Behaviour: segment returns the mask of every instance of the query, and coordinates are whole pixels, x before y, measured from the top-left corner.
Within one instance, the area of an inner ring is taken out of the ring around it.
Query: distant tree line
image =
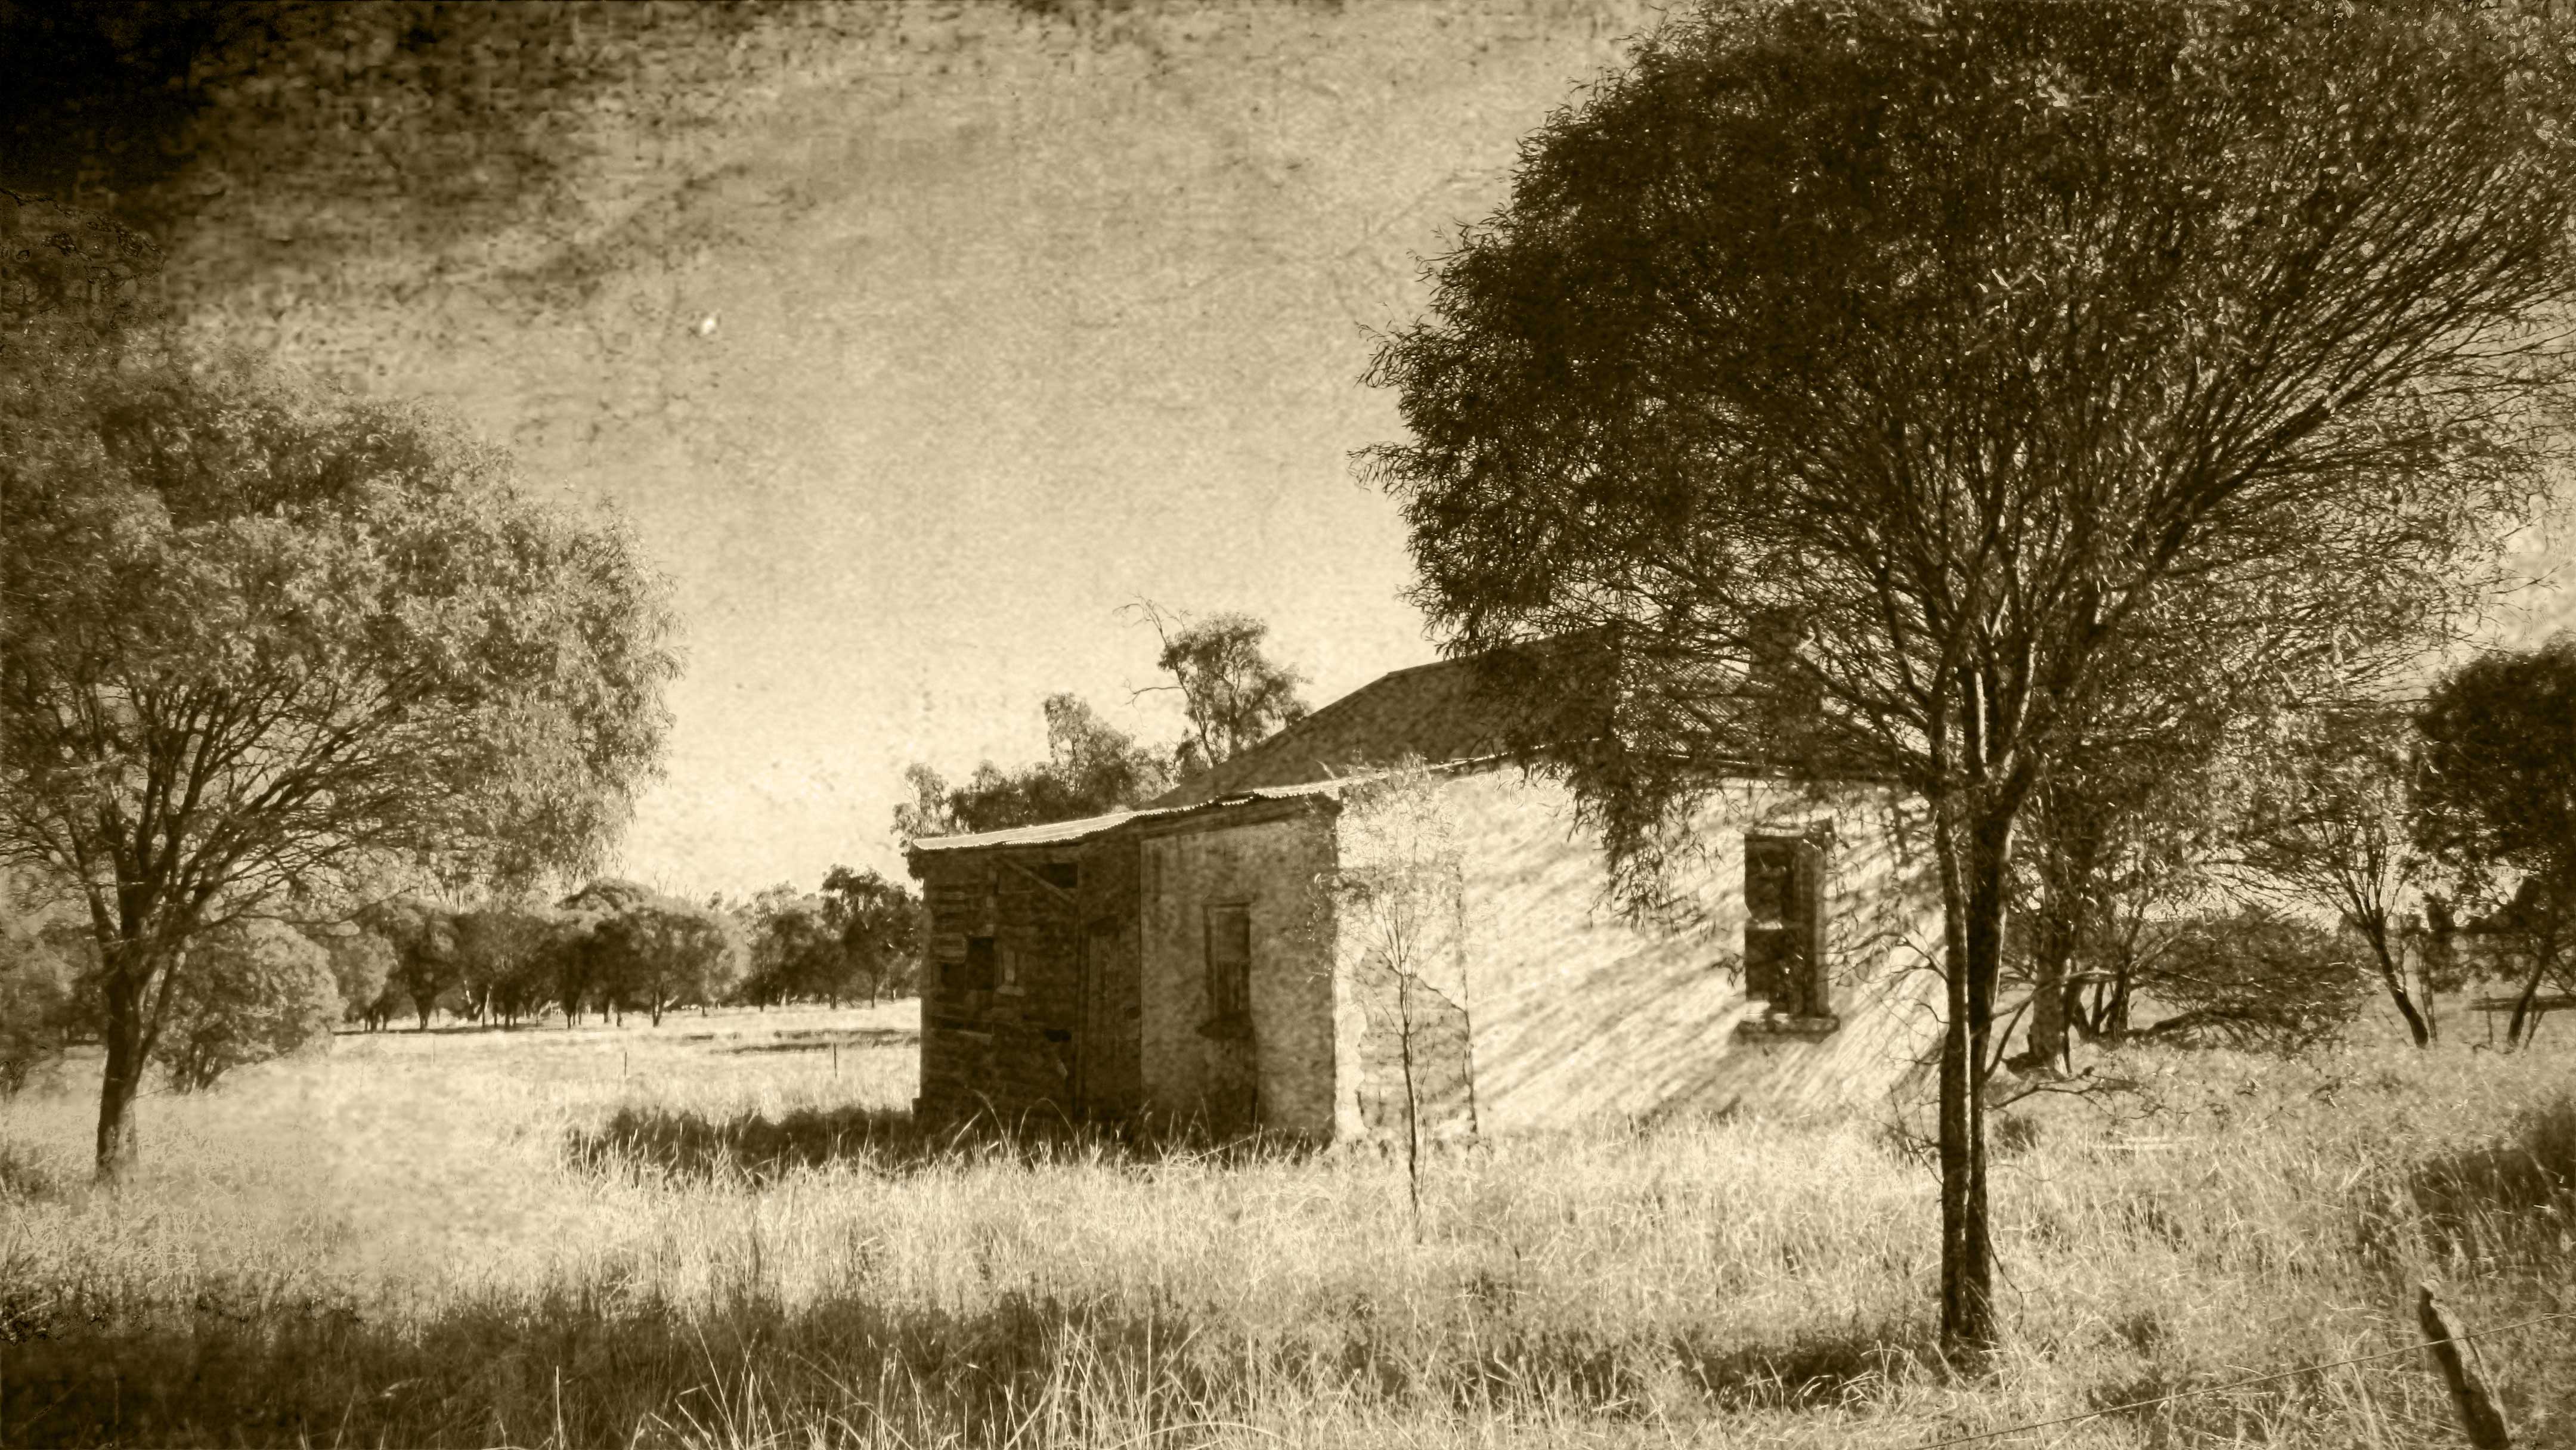
[[[2369,991],[2383,994],[2418,1047],[2440,1036],[2439,996],[2482,983],[2501,987],[2506,1047],[2527,1041],[2551,990],[2576,994],[2576,635],[2476,656],[2438,678],[2419,700],[2385,693],[2280,702],[2147,747],[2101,751],[2046,784],[2017,869],[2006,981],[2028,1015],[2017,1070],[2066,1070],[2077,1044],[2159,1039],[2300,1048],[2343,1027]]]
[[[185,1092],[212,1086],[226,1071],[323,1043],[342,1023],[377,1032],[404,1020],[425,1031],[440,1012],[459,1022],[507,1028],[558,1015],[565,1026],[642,1014],[656,1027],[671,1010],[739,1004],[874,1002],[913,991],[918,975],[920,899],[909,888],[871,872],[835,866],[816,893],[780,884],[742,903],[692,902],[621,879],[601,879],[551,903],[527,897],[459,904],[418,892],[393,895],[334,921],[238,920],[206,934],[193,949],[201,957],[174,986],[158,1058],[172,1086]],[[32,883],[11,877],[0,899],[0,1096],[19,1090],[73,1045],[100,1040],[104,1013],[98,954],[84,922]]]

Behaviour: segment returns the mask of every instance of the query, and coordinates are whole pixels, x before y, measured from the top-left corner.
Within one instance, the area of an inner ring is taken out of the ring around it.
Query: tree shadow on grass
[[[1674,1360],[1711,1402],[1733,1409],[1816,1409],[1847,1407],[1874,1398],[1887,1388],[1919,1376],[1942,1359],[1928,1323],[1900,1325],[1853,1325],[1833,1330],[1801,1332],[1780,1343],[1711,1343],[1683,1337],[1673,1344]]]
[[[2510,1132],[2500,1141],[2459,1149],[2416,1164],[2406,1177],[2406,1193],[2428,1234],[2451,1250],[2467,1256],[2494,1255],[2507,1259],[2561,1259],[2565,1234],[2576,1230],[2576,1094],[2563,1093],[2518,1114]]]
[[[1324,1314],[1288,1335],[1250,1336],[1243,1324],[1156,1292],[1129,1303],[1007,1291],[971,1311],[886,1305],[849,1291],[791,1311],[750,1286],[693,1307],[602,1279],[548,1292],[485,1290],[455,1296],[426,1316],[374,1320],[350,1303],[270,1283],[202,1284],[181,1303],[110,1302],[72,1288],[15,1321],[0,1391],[0,1444],[624,1444],[672,1440],[803,1441],[807,1433],[869,1425],[902,1444],[1133,1443],[1261,1417],[1264,1406],[1324,1400],[1409,1413],[1445,1403],[1474,1416],[1626,1419],[1744,1409],[1858,1409],[1908,1358],[1861,1331],[1782,1346],[1717,1346],[1492,1320],[1489,1311],[1423,1324],[1385,1313]],[[1678,1386],[1668,1371],[1677,1350],[1686,1372]]]
[[[792,1314],[763,1299],[686,1311],[658,1298],[591,1291],[454,1301],[430,1319],[388,1324],[323,1298],[199,1292],[190,1304],[141,1317],[87,1312],[17,1320],[0,1387],[0,1443],[65,1445],[436,1444],[657,1444],[695,1426],[704,1440],[760,1440],[759,1426],[881,1424],[895,1443],[1019,1444],[1036,1394],[1072,1359],[1137,1376],[1150,1417],[1172,1427],[1205,1418],[1196,1407],[1229,1402],[1223,1367],[1176,1360],[1150,1320],[1014,1294],[976,1313],[890,1307],[844,1297]],[[1101,1410],[1134,1406],[1069,1397],[1062,1410],[1077,1438]]]
[[[1279,1135],[1216,1136],[1196,1122],[1105,1125],[1034,1114],[1006,1120],[988,1114],[946,1124],[926,1122],[903,1110],[854,1106],[796,1110],[774,1117],[750,1112],[724,1117],[662,1107],[623,1107],[598,1127],[576,1129],[566,1138],[565,1159],[578,1170],[596,1174],[764,1184],[793,1171],[839,1165],[896,1176],[969,1161],[1080,1162],[1115,1167],[1160,1164],[1184,1160],[1228,1166],[1308,1157],[1317,1150],[1304,1139]]]
[[[1451,1383],[1424,1387],[1443,1390],[1461,1411],[1487,1405],[1570,1404],[1615,1420],[1670,1416],[1677,1395],[1702,1407],[1724,1411],[1811,1411],[1857,1407],[1939,1362],[1927,1326],[1862,1326],[1796,1333],[1783,1342],[1748,1341],[1695,1331],[1670,1334],[1650,1346],[1594,1330],[1507,1322],[1480,1325],[1472,1352],[1457,1356]],[[1409,1387],[1392,1383],[1381,1386],[1393,1396]]]

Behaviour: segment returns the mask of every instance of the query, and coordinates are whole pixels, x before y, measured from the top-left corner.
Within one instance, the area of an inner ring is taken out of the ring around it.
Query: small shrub
[[[75,965],[67,955],[17,920],[0,920],[0,1097],[14,1096],[61,1057],[79,1015]]]
[[[2347,947],[2324,929],[2258,906],[2186,919],[2164,926],[2152,976],[2140,986],[2176,1011],[2135,1035],[2190,1046],[2222,1046],[2287,1054],[2301,1053],[2341,1036],[2363,1005],[2364,978]]]
[[[2025,1153],[2039,1145],[2043,1133],[2037,1119],[2023,1114],[2005,1113],[1996,1115],[1991,1124],[1989,1146],[1990,1154],[1997,1158],[2008,1158]]]
[[[35,1153],[15,1145],[0,1142],[0,1199],[14,1198],[24,1201],[53,1201],[67,1197],[72,1187],[54,1168]]]
[[[164,1067],[174,1087],[183,1092],[209,1088],[227,1071],[326,1042],[342,1011],[341,995],[327,951],[283,924],[263,920],[230,923],[211,932],[193,948],[176,981],[162,1038]]]

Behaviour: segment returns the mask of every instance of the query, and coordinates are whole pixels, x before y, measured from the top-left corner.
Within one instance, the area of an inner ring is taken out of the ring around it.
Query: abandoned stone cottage
[[[1503,1132],[1694,1108],[1802,1109],[1883,1099],[1928,1048],[1939,907],[1900,800],[1876,785],[1820,790],[1752,774],[1727,781],[1700,814],[1697,857],[1680,873],[1688,920],[1640,926],[1606,904],[1607,866],[1564,786],[1499,754],[1471,660],[1397,671],[1324,708],[1150,808],[1034,827],[914,841],[908,855],[929,912],[919,1111],[930,1117],[1197,1119],[1222,1132],[1253,1126],[1331,1140],[1402,1131],[1408,1104],[1427,1130]]]

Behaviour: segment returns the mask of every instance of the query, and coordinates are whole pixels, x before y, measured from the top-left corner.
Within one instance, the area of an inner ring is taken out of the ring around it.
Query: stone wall
[[[1732,782],[1701,810],[1698,844],[1674,879],[1690,912],[1668,923],[1632,923],[1609,905],[1607,865],[1562,786],[1504,768],[1424,776],[1453,863],[1433,905],[1393,936],[1347,893],[1388,837],[1371,832],[1365,794],[1239,805],[1068,845],[924,853],[916,858],[930,918],[921,1108],[933,1117],[1148,1114],[1230,1130],[1252,1125],[1325,1137],[1400,1137],[1410,1096],[1429,1135],[1570,1127],[1588,1119],[1730,1105],[1789,1112],[1881,1101],[1931,1051],[1941,922],[1919,835],[1879,789],[1818,794],[1777,782]],[[1748,833],[1822,840],[1826,1014],[1784,1021],[1744,993],[1744,848]],[[1208,998],[1207,908],[1243,906],[1250,924],[1249,1012],[1219,1020]],[[967,943],[992,938],[994,981],[975,981]]]
[[[1353,783],[1342,792],[1334,821],[1334,866],[1330,878],[1334,912],[1335,1043],[1340,1091],[1336,1105],[1336,1135],[1402,1140],[1416,1123],[1430,1139],[1477,1131],[1462,885],[1464,851],[1447,798],[1451,780],[1417,766]]]
[[[1928,1051],[1938,983],[1925,968],[1937,959],[1941,923],[1921,845],[1882,790],[1845,790],[1823,798],[1784,783],[1733,782],[1700,812],[1700,847],[1675,879],[1694,916],[1649,927],[1626,921],[1607,901],[1607,864],[1563,786],[1507,768],[1445,776],[1445,795],[1463,851],[1464,1006],[1472,1030],[1477,1113],[1485,1131],[1571,1126],[1590,1118],[1726,1106],[1792,1111],[1881,1101]],[[1743,840],[1747,833],[1829,836],[1824,894],[1828,997],[1834,1020],[1776,1024],[1743,991]]]
[[[923,993],[921,1114],[947,1121],[983,1112],[1010,1123],[1068,1118],[1076,1112],[1077,1036],[1083,1025],[1083,954],[1086,919],[1081,889],[1085,852],[1076,847],[925,853],[916,859],[923,884],[928,931]],[[977,937],[992,941],[989,969],[969,951]]]
[[[1135,1112],[1145,1101],[1139,1036],[1142,1011],[1139,969],[1138,897],[1138,849],[1132,838],[1112,837],[1090,843],[1082,856],[1081,903],[1084,990],[1088,993],[1079,1038],[1082,1111],[1094,1116],[1123,1117]]]
[[[1331,864],[1332,835],[1318,803],[1298,802],[1279,806],[1239,807],[1139,836],[1141,1048],[1144,1105],[1157,1114],[1232,1130],[1251,1117],[1265,1128],[1327,1136],[1334,1120],[1333,984],[1315,881]],[[1248,906],[1252,940],[1248,1033],[1212,1019],[1207,990],[1205,908],[1233,904]]]
[[[1469,1017],[1464,1004],[1416,974],[1393,970],[1382,955],[1370,951],[1340,979],[1360,1020],[1344,1094],[1351,1099],[1351,1114],[1336,1129],[1347,1136],[1351,1126],[1368,1137],[1403,1142],[1409,1119],[1418,1120],[1424,1139],[1465,1137],[1478,1131]]]

